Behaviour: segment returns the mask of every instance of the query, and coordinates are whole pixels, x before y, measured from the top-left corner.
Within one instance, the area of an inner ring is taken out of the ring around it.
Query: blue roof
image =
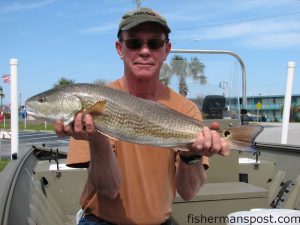
[[[262,95],[258,96],[247,96],[247,99],[252,98],[284,98],[285,95]],[[293,94],[292,97],[300,97],[300,94]]]

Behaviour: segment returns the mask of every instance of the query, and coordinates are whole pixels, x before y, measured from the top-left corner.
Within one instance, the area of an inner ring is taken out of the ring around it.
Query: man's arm
[[[57,121],[55,125],[55,130],[58,136],[64,136],[66,135],[71,136],[75,139],[83,140],[87,140],[89,142],[90,154],[90,161],[88,170],[89,178],[92,182],[96,189],[98,194],[108,198],[113,199],[118,196],[121,177],[118,163],[112,147],[107,137],[100,133],[95,130],[94,124],[91,116],[88,113],[85,117],[85,130],[83,127],[83,114],[79,113],[76,117],[74,123],[74,127],[68,126],[64,127],[62,121]]]
[[[179,160],[176,173],[176,188],[178,193],[185,201],[189,201],[190,200],[196,195],[202,185],[205,183],[206,179],[206,173],[204,169],[201,161],[200,161],[196,164],[192,165],[188,165],[183,162],[183,161]]]
[[[176,171],[176,185],[177,191],[182,198],[187,201],[191,199],[196,195],[200,188],[206,181],[206,173],[203,167],[201,160],[195,164],[191,165],[187,164],[180,159]],[[184,157],[187,157],[192,155],[211,156],[215,154],[228,155],[229,153],[229,146],[226,140],[220,137],[220,135],[215,131],[205,127],[202,132],[198,134],[196,142],[191,146],[190,151],[178,153]],[[215,123],[210,127],[218,130],[219,125]]]

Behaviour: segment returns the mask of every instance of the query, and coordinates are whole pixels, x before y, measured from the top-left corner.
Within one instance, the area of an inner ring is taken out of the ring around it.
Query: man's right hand
[[[75,139],[80,140],[90,140],[103,135],[95,129],[95,126],[92,118],[90,114],[85,114],[85,115],[81,112],[76,115],[76,116],[74,120],[74,125],[70,125],[64,126],[63,122],[59,120],[55,122],[55,131],[58,137],[71,136]],[[84,116],[84,121],[83,119]]]
[[[112,146],[109,140],[109,138],[104,135],[96,130],[92,117],[88,114],[84,114],[81,112],[75,116],[74,124],[65,126],[62,121],[56,121],[55,126],[55,132],[59,137],[70,136],[78,140],[85,140],[89,142],[90,157],[90,161],[88,169],[89,173],[89,180],[91,178],[92,188],[96,188],[97,192],[101,195],[109,199],[114,199],[118,196],[119,192],[120,183],[121,175],[117,159]]]

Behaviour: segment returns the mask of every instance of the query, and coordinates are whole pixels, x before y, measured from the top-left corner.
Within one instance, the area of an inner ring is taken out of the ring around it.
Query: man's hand
[[[74,120],[74,125],[72,126],[73,125],[64,126],[63,122],[61,121],[56,121],[55,126],[55,131],[58,137],[71,136],[75,139],[80,140],[88,140],[92,139],[97,136],[103,136],[103,135],[96,131],[92,117],[88,114],[85,115],[81,112],[76,115],[76,116]],[[84,121],[83,119],[84,116]]]
[[[230,150],[228,142],[223,138],[221,137],[217,131],[220,127],[218,123],[214,122],[210,125],[210,128],[206,127],[203,128],[202,132],[201,132],[197,135],[197,139],[191,146],[190,151],[186,152],[181,152],[182,155],[187,155],[185,156],[197,154],[210,157],[211,156],[215,154],[218,154],[226,156],[229,155]]]
[[[90,181],[91,179],[92,186],[89,187],[96,188],[96,192],[105,197],[109,199],[114,199],[118,196],[119,192],[120,183],[121,175],[117,159],[111,144],[107,137],[96,130],[91,115],[80,112],[76,116],[73,125],[64,126],[63,121],[56,121],[55,126],[55,130],[56,134],[60,137],[71,136],[75,139],[80,140],[85,140],[89,142],[90,162],[89,160],[88,174]]]

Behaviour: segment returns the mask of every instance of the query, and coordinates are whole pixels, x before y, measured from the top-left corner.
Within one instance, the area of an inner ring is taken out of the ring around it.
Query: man
[[[204,169],[208,162],[206,157],[215,154],[227,155],[229,151],[228,143],[219,136],[217,132],[205,127],[198,135],[196,142],[191,145],[189,151],[179,152],[173,149],[168,149],[149,146],[138,145],[111,139],[96,131],[91,116],[80,113],[75,118],[74,127],[64,127],[61,122],[56,122],[56,131],[59,136],[68,135],[72,136],[69,146],[68,159],[68,165],[77,167],[88,166],[88,177],[85,188],[81,197],[81,204],[84,211],[84,217],[79,225],[88,224],[149,224],[153,225],[164,224],[170,224],[171,206],[177,191],[183,199],[190,200],[198,191],[205,181],[206,176]],[[202,120],[201,114],[195,104],[168,88],[159,81],[160,68],[170,52],[171,46],[169,39],[170,29],[165,19],[156,12],[147,8],[141,8],[123,15],[119,28],[116,49],[124,64],[124,75],[108,86],[127,92],[138,97],[158,102],[196,119]]]

